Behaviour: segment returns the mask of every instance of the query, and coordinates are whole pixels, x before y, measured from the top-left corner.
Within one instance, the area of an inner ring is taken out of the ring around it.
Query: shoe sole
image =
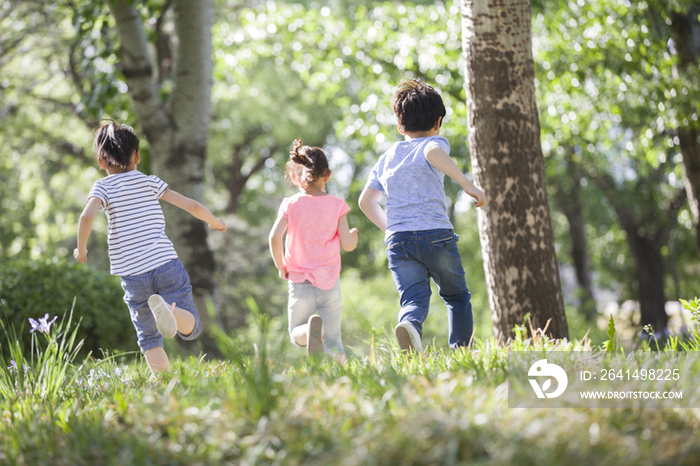
[[[149,307],[155,319],[158,331],[166,338],[172,338],[176,335],[177,329],[177,322],[169,307],[163,298],[159,295],[152,295],[148,300]]]
[[[410,336],[409,332],[405,327],[397,326],[395,330],[395,335],[400,348],[402,352],[409,352],[413,350],[415,353],[415,349]]]
[[[322,336],[323,323],[321,317],[317,315],[315,315],[309,318],[308,324],[309,326],[308,335],[307,350],[309,355],[313,355],[324,352],[325,349]]]

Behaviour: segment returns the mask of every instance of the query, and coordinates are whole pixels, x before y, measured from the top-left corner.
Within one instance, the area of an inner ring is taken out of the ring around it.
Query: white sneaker
[[[325,350],[323,339],[323,323],[322,318],[318,315],[312,315],[308,321],[307,350],[309,355],[313,355],[319,353],[323,353]]]
[[[156,321],[157,328],[162,335],[167,338],[172,338],[176,335],[177,329],[177,322],[173,314],[170,309],[170,307],[160,295],[154,294],[149,297],[148,302],[149,307]]]
[[[420,335],[414,325],[409,322],[400,322],[395,328],[395,335],[402,352],[409,352],[412,350],[418,353],[422,353],[422,344]]]

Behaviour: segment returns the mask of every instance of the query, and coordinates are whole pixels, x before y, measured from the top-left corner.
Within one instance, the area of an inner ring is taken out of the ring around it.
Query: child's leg
[[[189,277],[181,262],[175,259],[154,270],[155,292],[164,299],[175,318],[177,329],[177,333],[183,340],[192,340],[198,337],[202,331],[202,324],[192,297],[192,290]],[[177,306],[172,309],[173,303]]]
[[[176,303],[172,303],[171,312],[172,312],[177,322],[177,328],[178,332],[185,336],[189,336],[193,331],[195,327],[196,319],[192,313],[183,309],[176,307]]]
[[[293,343],[304,348],[307,344],[309,328],[307,324],[300,325],[293,328],[290,334]]]
[[[449,346],[453,348],[469,345],[472,337],[473,327],[473,321],[472,308],[470,300],[470,294],[465,281],[465,275],[457,245],[458,236],[449,230],[445,230],[450,234],[437,235],[431,242],[426,244],[424,255],[428,257],[426,261],[432,276],[439,288],[439,293],[447,306],[448,318]]]
[[[158,331],[154,317],[148,305],[148,299],[152,292],[150,272],[138,275],[121,277],[121,284],[125,292],[124,300],[128,306],[133,324],[137,334],[138,344],[146,359],[147,363],[152,370],[164,370],[169,367],[167,356],[163,350],[163,335]]]
[[[473,329],[473,315],[469,292],[463,274],[460,281],[456,276],[454,279],[440,280],[439,293],[446,305],[448,316],[448,332],[449,344],[451,348],[467,346],[471,344]]]
[[[431,294],[430,281],[428,270],[417,258],[417,242],[411,237],[412,233],[395,233],[386,239],[386,254],[390,270],[400,296],[401,309],[399,313],[399,322],[410,322],[421,335],[422,333],[422,325],[428,313]]]
[[[309,332],[308,323],[309,318],[316,312],[316,303],[313,285],[307,281],[302,283],[295,283],[289,282],[288,319],[288,329],[291,341],[298,346],[306,347]]]
[[[323,322],[323,340],[326,352],[331,354],[336,353],[340,354],[344,353],[344,349],[341,340],[342,298],[340,284],[340,280],[338,280],[331,290],[324,290],[316,289],[318,308],[318,313]]]
[[[158,372],[170,369],[169,368],[169,360],[166,353],[162,347],[158,347],[151,349],[144,352],[144,356],[149,367],[153,372]]]

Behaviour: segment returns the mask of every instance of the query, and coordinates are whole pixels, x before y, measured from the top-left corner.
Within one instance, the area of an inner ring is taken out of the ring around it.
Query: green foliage
[[[20,344],[21,340],[12,326],[8,328],[1,322],[3,332],[8,345],[7,350],[0,352],[0,396],[9,399],[27,397],[54,403],[72,386],[80,370],[74,368],[74,363],[83,342],[77,340],[78,325],[73,322],[72,309],[70,314],[47,329],[36,330],[31,336],[31,350],[28,355]],[[43,339],[43,345],[38,342]]]
[[[692,316],[692,320],[696,323],[696,325],[688,329],[688,335],[685,341],[680,342],[681,347],[686,351],[700,351],[700,331],[698,331],[698,326],[700,323],[700,299],[696,298],[692,300],[680,300],[684,308],[691,312]]]
[[[95,67],[82,67],[83,63],[95,50],[94,46],[76,42],[76,30],[68,18],[74,14],[74,6],[79,12],[86,2],[55,2],[49,5],[34,1],[5,3],[0,14],[0,49],[4,50],[0,66],[0,238],[0,261],[12,258],[67,257],[72,250],[78,216],[83,206],[91,183],[97,177],[97,166],[88,153],[92,137],[90,131],[99,116],[118,101],[110,96],[110,104],[88,113],[82,98],[92,93],[91,82],[104,91],[117,89],[94,73]]]
[[[695,465],[700,459],[700,449],[694,439],[700,432],[694,410],[583,409],[569,410],[508,409],[507,402],[508,351],[515,347],[496,344],[493,339],[475,341],[473,350],[431,350],[419,357],[408,358],[395,350],[374,358],[351,358],[345,366],[328,360],[310,363],[304,354],[295,358],[276,349],[275,335],[265,333],[266,323],[257,312],[261,332],[253,349],[244,336],[220,339],[233,359],[229,361],[173,360],[170,373],[145,378],[142,364],[119,368],[112,360],[79,370],[73,388],[49,404],[28,393],[0,398],[0,409],[5,415],[0,430],[4,442],[0,457],[9,464],[224,464],[345,465],[370,464],[553,464],[574,463],[618,466],[622,464]],[[518,342],[518,349],[526,351],[556,351],[591,350],[576,343],[550,340],[539,334],[536,340]],[[262,411],[266,390],[275,400]],[[88,384],[88,374],[106,374],[93,379],[100,384]],[[20,374],[7,372],[10,381]],[[253,313],[257,305],[247,302]]]
[[[217,327],[212,328],[212,332],[222,355],[232,363],[230,367],[232,373],[238,376],[246,390],[235,390],[230,393],[233,401],[239,408],[244,410],[254,417],[268,416],[276,406],[282,388],[272,372],[272,365],[268,355],[268,343],[269,317],[260,311],[254,299],[249,298],[245,301],[256,321],[259,333],[259,339],[255,346],[254,354],[246,354],[246,348],[240,339],[228,335]]]
[[[571,195],[573,183],[579,183],[592,263],[603,284],[613,281],[621,285],[624,298],[636,298],[635,283],[627,278],[634,274],[635,263],[626,243],[628,233],[620,227],[615,205],[623,207],[640,226],[641,234],[663,241],[659,249],[675,276],[674,290],[668,296],[692,290],[695,266],[686,271],[675,262],[698,263],[689,209],[672,210],[671,205],[684,188],[679,142],[676,131],[679,126],[699,126],[698,66],[691,66],[687,73],[677,73],[677,59],[670,47],[671,26],[669,5],[658,2],[602,2],[544,2],[533,18],[533,46],[536,69],[536,85],[550,197],[558,203]],[[570,242],[564,221],[559,223],[565,228],[556,230],[558,244]],[[559,254],[564,263],[571,259]]]
[[[135,334],[128,310],[122,299],[123,294],[117,278],[73,262],[43,260],[37,261],[24,260],[0,264],[0,299],[6,323],[18,330],[17,341],[26,355],[30,350],[28,318],[37,319],[47,313],[51,316],[62,316],[70,312],[74,299],[73,318],[81,323],[76,337],[84,342],[80,353],[84,356],[88,352],[99,356],[102,350],[119,351],[130,351],[137,350]],[[0,335],[0,344],[6,349],[9,343],[5,335]]]
[[[616,332],[614,319],[612,313],[608,325],[608,333],[607,331],[608,339],[603,343],[602,348],[606,351],[610,352],[614,352],[617,350],[616,337]]]
[[[239,197],[237,215],[253,226],[271,224],[282,197],[293,194],[297,188],[283,181],[284,165],[288,158],[287,149],[294,138],[301,137],[306,143],[326,147],[333,172],[328,188],[331,193],[346,198],[350,206],[356,206],[369,169],[383,152],[403,136],[397,132],[389,103],[393,88],[403,80],[420,77],[440,90],[448,110],[442,133],[452,144],[452,154],[460,167],[468,171],[466,116],[462,75],[459,68],[460,23],[454,19],[459,9],[443,5],[385,4],[352,6],[345,12],[326,7],[265,3],[241,10],[229,5],[221,8],[221,21],[214,26],[215,83],[214,90],[215,113],[212,120],[210,152],[219,188],[225,188],[234,180],[247,179],[246,188]],[[364,277],[386,272],[377,266],[383,255],[382,236],[356,207],[348,215],[349,224],[360,229],[360,242],[356,251],[346,256],[344,265],[360,268]],[[455,217],[464,213],[466,203],[459,195],[459,186],[447,180],[448,202]],[[461,199],[460,209],[455,211],[455,204]],[[468,225],[476,231],[476,223]]]
[[[684,308],[691,312],[693,321],[700,322],[700,299],[696,298],[689,301],[681,299],[680,301]]]
[[[566,339],[557,340],[549,338],[546,334],[544,329],[533,329],[529,313],[524,316],[523,324],[513,327],[514,338],[509,340],[506,347],[509,351],[592,351],[592,340],[586,335],[579,339],[573,339],[570,341]],[[493,345],[495,342],[492,338],[486,341],[488,347],[489,340]],[[484,344],[477,340],[477,348]]]

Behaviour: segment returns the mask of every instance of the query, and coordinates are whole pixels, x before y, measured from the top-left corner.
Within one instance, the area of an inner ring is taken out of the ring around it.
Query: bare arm
[[[378,202],[382,194],[381,192],[372,188],[365,187],[360,196],[359,203],[360,208],[365,215],[378,227],[383,231],[386,231],[387,225],[387,218],[385,213]]]
[[[81,263],[86,263],[87,259],[87,244],[92,228],[94,218],[97,212],[102,205],[102,201],[96,197],[90,197],[87,204],[80,217],[79,222],[77,240],[78,246],[74,251],[73,255],[76,260]]]
[[[275,265],[279,272],[279,278],[288,279],[288,274],[284,260],[283,237],[287,227],[287,219],[280,215],[275,222],[269,236],[269,245],[271,254]]]
[[[349,229],[347,215],[343,215],[339,220],[338,225],[338,231],[341,245],[346,252],[352,251],[356,248],[358,240],[358,228]]]
[[[439,170],[459,184],[463,188],[466,193],[475,199],[477,207],[485,206],[486,198],[483,192],[473,184],[459,168],[447,153],[436,144],[430,144],[425,154],[427,161],[434,167]]]
[[[161,197],[161,199],[186,211],[195,217],[207,223],[211,229],[219,231],[226,231],[226,226],[224,222],[215,216],[204,206],[200,203],[176,192],[168,188]]]

